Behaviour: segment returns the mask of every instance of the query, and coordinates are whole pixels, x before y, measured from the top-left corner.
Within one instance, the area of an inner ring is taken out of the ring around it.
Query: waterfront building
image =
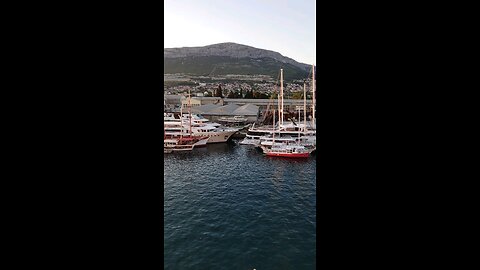
[[[246,99],[236,98],[238,99],[231,98],[209,97],[192,97],[192,104],[197,102],[201,106],[209,104],[223,105],[230,104],[235,104],[241,106],[248,104],[258,106],[260,111],[264,111],[268,106],[277,105],[277,100],[267,99]],[[178,108],[183,104],[188,103],[188,99],[181,95],[165,95],[165,101],[167,105],[177,105]],[[290,111],[297,111],[299,107],[303,108],[303,99],[284,99],[284,109]],[[306,105],[311,108],[312,100],[306,100]]]
[[[212,121],[217,121],[221,118],[228,117],[241,116],[247,119],[247,122],[254,122],[258,120],[259,114],[259,107],[255,105],[251,104],[246,104],[242,106],[235,104],[231,103],[223,106],[215,104],[209,104],[196,107],[192,107],[192,113],[199,114],[207,118]]]

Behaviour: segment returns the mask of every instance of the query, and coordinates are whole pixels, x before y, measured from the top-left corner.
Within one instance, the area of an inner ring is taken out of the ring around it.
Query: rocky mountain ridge
[[[170,48],[164,48],[164,58],[174,58],[197,57],[219,56],[237,58],[250,58],[254,59],[269,58],[273,59],[282,63],[293,65],[307,72],[311,69],[311,65],[300,63],[288,57],[286,57],[277,52],[257,48],[245,45],[229,42],[199,47],[192,47]]]

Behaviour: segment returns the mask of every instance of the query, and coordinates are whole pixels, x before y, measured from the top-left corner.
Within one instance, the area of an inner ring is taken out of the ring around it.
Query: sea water
[[[307,159],[293,159],[264,156],[260,150],[252,146],[240,145],[236,140],[228,143],[210,144],[206,147],[195,149],[191,152],[178,152],[164,155],[164,269],[255,269],[259,270],[276,269],[315,269],[316,265],[316,154]]]

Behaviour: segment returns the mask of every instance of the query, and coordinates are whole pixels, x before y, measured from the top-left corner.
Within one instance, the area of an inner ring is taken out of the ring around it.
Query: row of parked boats
[[[268,156],[303,157],[308,157],[312,152],[316,150],[316,130],[311,125],[297,124],[293,122],[285,124],[279,122],[274,125],[256,127],[255,124],[249,128],[245,138],[239,143],[242,145],[252,145],[261,149]],[[164,153],[169,153],[177,151],[191,151],[196,147],[203,147],[210,143],[218,143],[227,142],[234,134],[238,132],[241,128],[226,127],[208,120],[199,115],[176,115],[168,113],[164,113]]]
[[[309,157],[316,149],[316,132],[315,109],[314,69],[312,66],[312,92],[313,96],[312,109],[312,119],[307,121],[306,92],[306,86],[304,83],[304,96],[303,123],[299,107],[297,123],[289,118],[286,123],[283,113],[283,70],[281,70],[281,84],[280,93],[278,101],[278,116],[279,122],[275,121],[276,112],[273,109],[273,120],[271,126],[267,126],[255,127],[255,124],[249,129],[245,138],[239,143],[243,145],[253,145],[260,148],[266,156],[294,157],[296,158],[305,157]]]
[[[276,123],[272,121],[276,124],[269,126],[255,127],[255,124],[249,129],[245,138],[239,143],[242,145],[252,145],[261,149],[265,155],[270,156],[295,157],[309,157],[311,153],[316,150],[316,131],[314,127],[306,125],[302,125],[294,123],[285,124],[281,124],[281,122]]]
[[[315,102],[312,103],[312,119],[307,121],[306,109],[306,90],[304,84],[304,94],[303,123],[301,120],[301,114],[299,109],[297,123],[289,118],[285,123],[283,112],[283,70],[281,70],[281,89],[279,98],[278,115],[279,121],[275,122],[275,110],[273,110],[273,118],[272,125],[256,127],[254,124],[249,128],[245,138],[239,143],[242,145],[252,145],[261,149],[266,156],[272,156],[302,158],[309,157],[316,149],[316,133],[315,110]],[[169,153],[177,151],[190,151],[197,147],[205,146],[209,143],[219,143],[226,142],[236,133],[243,129],[240,127],[225,127],[220,124],[212,122],[202,116],[189,113],[187,115],[180,112],[179,116],[172,113],[164,113],[164,153]],[[312,85],[313,100],[315,100],[314,79]],[[314,71],[311,75],[314,77]]]
[[[217,123],[211,122],[207,119],[199,115],[188,113],[190,114],[185,114],[181,113],[177,115],[173,113],[164,113],[164,153],[170,153],[176,151],[190,151],[197,147],[202,147],[210,143],[218,143],[227,142],[240,128],[225,127]]]

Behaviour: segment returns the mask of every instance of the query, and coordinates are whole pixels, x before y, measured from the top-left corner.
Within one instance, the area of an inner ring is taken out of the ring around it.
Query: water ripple
[[[195,149],[193,153],[176,153],[164,155],[164,253],[165,269],[315,269],[316,241],[316,209],[315,156],[305,160],[292,160],[265,157],[255,148],[233,144],[214,144],[202,149]]]

